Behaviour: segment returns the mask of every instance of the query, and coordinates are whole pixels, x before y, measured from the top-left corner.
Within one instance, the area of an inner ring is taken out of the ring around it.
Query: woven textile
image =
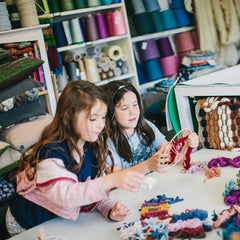
[[[205,148],[219,149],[226,150],[230,150],[233,148],[240,148],[240,113],[239,109],[240,105],[240,97],[208,97],[197,100],[196,109],[195,107],[197,122],[198,120],[198,132],[200,140],[200,144]]]

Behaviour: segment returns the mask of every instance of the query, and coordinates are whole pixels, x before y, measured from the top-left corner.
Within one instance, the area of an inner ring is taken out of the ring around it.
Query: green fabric
[[[176,101],[176,99],[174,91],[175,86],[174,86],[169,90],[168,101],[168,109],[171,122],[176,133],[180,131],[181,129],[181,127],[179,117]]]
[[[7,59],[11,58],[12,55],[13,54],[8,51],[2,48],[0,48],[0,63],[2,63],[6,61]]]
[[[29,57],[28,58],[24,58],[26,57],[15,60],[11,60],[6,63],[1,64],[0,67],[0,89],[1,89],[5,88],[26,77],[33,73],[40,66],[45,62],[42,60]]]

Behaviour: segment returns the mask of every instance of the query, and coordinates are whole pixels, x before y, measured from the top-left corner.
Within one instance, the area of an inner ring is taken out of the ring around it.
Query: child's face
[[[127,133],[128,136],[132,136],[137,125],[139,119],[140,111],[137,98],[134,92],[129,91],[127,92],[126,92],[121,100],[116,104],[115,109],[115,117],[118,123],[124,128]]]
[[[90,116],[88,110],[84,110],[79,113],[77,117],[76,127],[76,131],[81,138],[81,139],[84,143],[85,141],[92,142],[96,141],[99,135],[105,126],[105,120],[107,111],[107,107],[106,104],[98,100],[97,100],[96,104],[93,106],[90,112]]]

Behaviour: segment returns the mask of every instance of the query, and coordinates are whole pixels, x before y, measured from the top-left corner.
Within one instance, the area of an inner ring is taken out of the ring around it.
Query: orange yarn
[[[204,181],[204,183],[209,179],[216,177],[220,177],[221,175],[221,168],[217,168],[211,167],[213,168],[206,168],[205,172],[205,176],[207,177]]]

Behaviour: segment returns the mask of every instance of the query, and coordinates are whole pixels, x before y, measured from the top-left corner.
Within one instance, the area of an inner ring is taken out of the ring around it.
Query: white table
[[[229,166],[222,169],[221,177],[211,178],[204,183],[205,178],[206,179],[204,171],[196,174],[184,174],[180,172],[183,168],[181,164],[178,165],[168,169],[167,173],[151,173],[149,176],[156,178],[158,180],[151,190],[146,188],[141,188],[140,193],[131,193],[124,190],[115,190],[114,193],[116,197],[131,209],[132,214],[125,219],[124,222],[136,221],[140,217],[140,213],[138,210],[144,201],[154,198],[158,195],[162,195],[164,194],[168,197],[179,197],[184,199],[183,201],[170,205],[169,214],[179,214],[183,212],[187,209],[200,209],[208,211],[209,216],[215,210],[218,215],[222,210],[230,208],[224,204],[222,194],[225,189],[225,184],[229,182],[232,179],[236,180],[236,175],[239,169],[234,168]],[[96,210],[90,213],[82,213],[76,221],[66,220],[58,218],[52,220],[26,231],[10,239],[37,240],[38,232],[40,228],[45,228],[46,237],[52,235],[64,236],[64,239],[69,240],[97,240],[120,240],[120,233],[116,229],[122,225],[122,222],[109,222],[102,217]],[[227,151],[202,149],[191,154],[191,161],[208,161],[214,158],[223,156],[232,158],[240,155],[240,152],[233,152]],[[206,239],[211,240],[221,239],[215,230],[207,233]]]

